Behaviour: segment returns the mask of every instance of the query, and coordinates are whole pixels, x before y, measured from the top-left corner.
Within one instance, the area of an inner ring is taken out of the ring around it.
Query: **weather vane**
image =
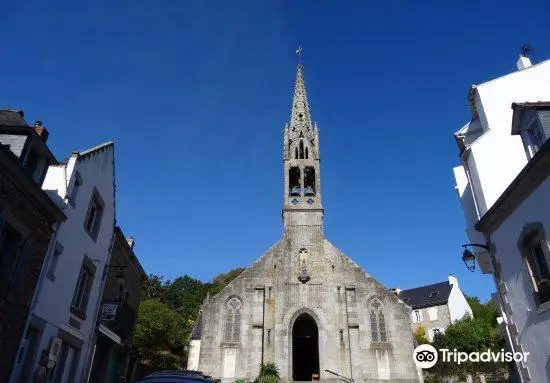
[[[296,49],[296,53],[298,57],[298,64],[301,65],[301,58],[303,50],[301,46],[298,46],[297,51]]]

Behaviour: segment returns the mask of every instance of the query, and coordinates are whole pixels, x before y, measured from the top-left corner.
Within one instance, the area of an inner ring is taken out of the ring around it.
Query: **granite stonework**
[[[312,126],[301,67],[299,65],[295,88],[290,126],[286,126],[284,132],[284,159],[285,189],[282,238],[254,263],[215,296],[207,298],[202,305],[200,329],[194,329],[188,366],[228,382],[241,378],[252,381],[257,377],[261,363],[276,362],[283,382],[296,380],[298,366],[293,366],[295,342],[305,342],[292,334],[298,319],[308,318],[313,320],[317,328],[313,337],[318,339],[317,345],[301,351],[318,357],[318,365],[307,371],[317,374],[322,381],[334,381],[338,379],[324,370],[330,370],[359,382],[417,382],[421,381],[412,357],[414,342],[411,327],[411,311],[409,307],[362,269],[325,238],[323,227],[323,210],[321,200],[320,175],[319,133],[316,125]],[[377,314],[373,317],[373,306]]]

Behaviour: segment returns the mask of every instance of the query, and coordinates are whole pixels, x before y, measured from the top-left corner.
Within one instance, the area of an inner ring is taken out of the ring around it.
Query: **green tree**
[[[145,299],[156,299],[163,300],[165,291],[163,281],[163,277],[158,275],[150,274],[144,284],[142,298]]]
[[[429,340],[427,338],[426,334],[425,327],[421,325],[413,332],[414,335],[418,344],[425,344],[429,343]]]
[[[234,279],[240,275],[246,268],[238,268],[233,270],[232,270],[225,274],[221,274],[217,276],[209,283],[207,285],[208,292],[213,296],[217,294]]]
[[[187,319],[195,319],[205,297],[206,297],[207,291],[206,286],[200,281],[186,275],[178,278],[171,282],[167,282],[165,286],[166,293],[165,302],[172,308],[176,310]]]
[[[150,274],[144,285],[143,299],[140,305],[138,317],[134,334],[134,345],[138,348],[141,358],[150,361],[152,369],[175,368],[178,360],[186,360],[186,347],[194,324],[203,301],[209,292],[212,296],[218,293],[242,272],[245,268],[238,268],[227,273],[218,275],[211,282],[205,283],[186,275],[178,277],[172,281],[166,280],[161,276]]]
[[[133,336],[133,344],[139,350],[142,357],[150,359],[152,364],[164,367],[173,367],[177,366],[179,360],[184,360],[185,348],[188,338],[188,328],[185,318],[167,305],[155,299],[148,299],[141,302],[139,309],[138,318]]]
[[[473,313],[473,318],[468,316],[448,326],[444,334],[435,335],[433,346],[437,349],[455,350],[462,352],[483,352],[489,350],[499,352],[504,346],[504,340],[499,330],[496,320],[498,313],[495,305],[491,302],[482,305],[477,298],[467,298]],[[505,363],[491,362],[460,363],[444,363],[438,362],[434,367],[426,372],[426,383],[441,382],[450,379],[465,380],[467,375],[477,376],[483,374],[490,377],[496,382],[502,381],[506,368]]]

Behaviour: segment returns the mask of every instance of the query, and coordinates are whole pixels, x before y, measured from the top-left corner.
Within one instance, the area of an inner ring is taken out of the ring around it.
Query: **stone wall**
[[[434,328],[445,329],[451,324],[451,320],[448,305],[440,305],[438,306],[434,306],[431,308],[425,308],[419,309],[422,313],[423,320],[420,322],[412,323],[412,330],[415,331],[421,326],[425,327],[426,333],[426,337],[431,340],[431,333]],[[437,319],[431,321],[428,311],[431,309],[437,309]],[[413,310],[412,315],[414,315],[415,310]]]
[[[284,381],[292,381],[292,330],[294,322],[299,315],[304,313],[310,315],[316,322],[319,334],[319,363],[321,379],[328,380],[334,378],[324,371],[328,369],[357,380],[376,382],[384,380],[411,382],[418,382],[417,371],[412,358],[413,346],[409,308],[323,237],[322,230],[314,230],[309,226],[286,226],[284,238],[278,242],[250,267],[218,294],[206,300],[203,305],[203,326],[199,363],[199,370],[231,382],[238,378],[253,380],[257,375],[261,361],[276,363]],[[224,342],[224,323],[227,303],[233,296],[243,301],[240,316],[240,340],[236,342]],[[387,342],[373,342],[368,307],[372,298],[377,298],[383,303],[387,332]],[[308,250],[305,268],[309,279],[305,284],[297,280],[303,271],[304,249]]]

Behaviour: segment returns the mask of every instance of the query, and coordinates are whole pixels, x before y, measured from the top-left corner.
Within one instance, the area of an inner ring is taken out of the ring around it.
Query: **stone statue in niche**
[[[300,251],[299,256],[299,266],[300,272],[298,278],[298,280],[302,283],[307,283],[310,279],[310,277],[307,270],[308,255],[308,251],[304,248],[303,247]]]

